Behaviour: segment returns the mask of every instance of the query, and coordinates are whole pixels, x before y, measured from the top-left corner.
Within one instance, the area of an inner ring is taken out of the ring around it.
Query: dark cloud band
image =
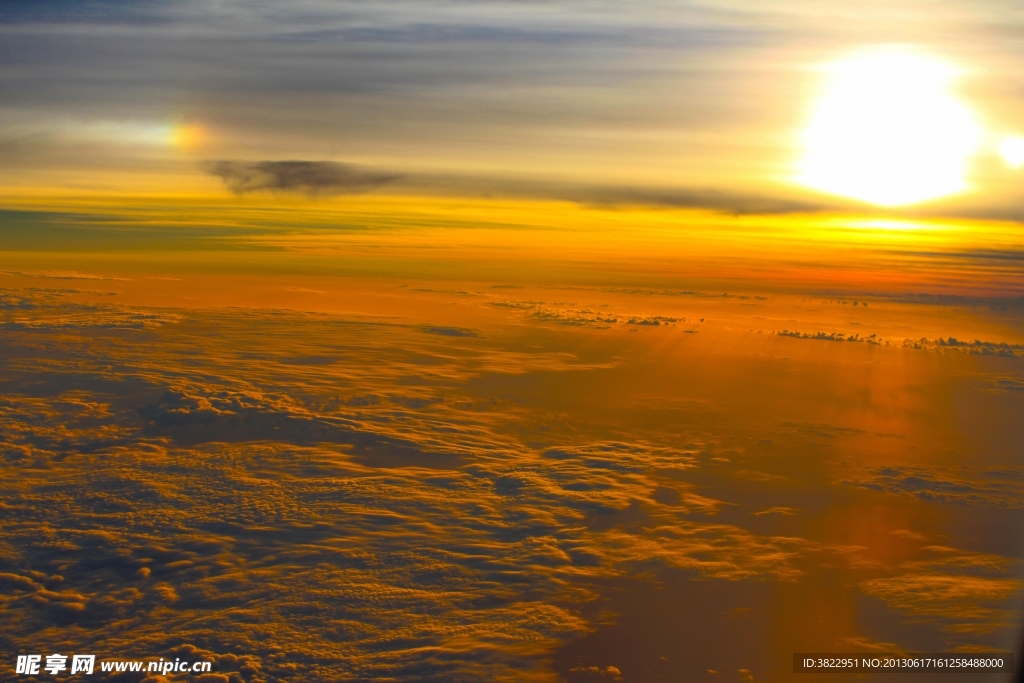
[[[214,161],[206,164],[206,169],[210,174],[220,177],[228,188],[236,195],[262,191],[291,192],[309,195],[331,195],[366,192],[399,178],[397,174],[370,171],[352,165],[323,161],[263,161],[255,162],[233,161]]]
[[[629,186],[585,184],[566,182],[540,182],[529,179],[494,176],[447,174],[413,174],[364,168],[357,165],[336,162],[295,160],[246,162],[246,161],[207,161],[203,168],[210,174],[221,178],[228,189],[238,195],[264,191],[291,193],[313,196],[327,196],[368,192],[388,183],[395,190],[449,196],[478,196],[567,201],[598,206],[638,205],[683,208],[701,208],[737,214],[765,213],[770,214],[830,210],[846,204],[839,201],[826,202],[803,197],[771,196],[698,188],[652,188]]]

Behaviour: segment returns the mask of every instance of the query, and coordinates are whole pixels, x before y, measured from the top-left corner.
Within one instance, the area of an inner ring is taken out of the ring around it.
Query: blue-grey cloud
[[[202,165],[204,171],[221,179],[230,191],[237,194],[265,191],[321,196],[368,192],[387,184],[389,191],[400,193],[423,193],[447,196],[453,195],[565,200],[593,206],[612,206],[631,205],[710,209],[733,214],[777,214],[818,211],[848,207],[850,203],[839,200],[814,199],[792,193],[765,194],[747,193],[709,188],[646,188],[641,186],[593,185],[554,181],[540,182],[526,178],[515,178],[484,174],[464,175],[448,173],[404,173],[335,162],[290,160],[286,161],[209,161]]]
[[[238,194],[262,191],[274,191],[291,192],[313,195],[334,195],[369,191],[398,178],[398,174],[393,174],[364,170],[350,165],[331,162],[297,161],[267,161],[257,162],[217,161],[208,163],[206,168],[209,173],[220,178],[231,191]]]

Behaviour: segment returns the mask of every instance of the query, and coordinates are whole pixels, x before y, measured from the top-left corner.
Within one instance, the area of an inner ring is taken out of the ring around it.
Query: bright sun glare
[[[999,148],[1000,153],[1008,165],[1015,169],[1024,166],[1024,138],[1013,136],[1002,139]]]
[[[867,51],[829,66],[830,81],[804,134],[804,154],[798,178],[799,183],[822,191],[885,206],[907,205],[967,190],[965,177],[967,162],[980,143],[980,129],[971,110],[950,91],[957,71],[945,62],[908,49],[891,47]]]

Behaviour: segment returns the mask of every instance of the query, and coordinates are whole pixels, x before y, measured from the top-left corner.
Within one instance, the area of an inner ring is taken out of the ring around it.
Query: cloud
[[[785,193],[781,191],[771,194],[712,188],[688,187],[651,187],[607,186],[596,185],[588,187],[567,188],[557,197],[594,205],[640,205],[679,208],[704,208],[731,214],[780,214],[814,212],[847,208],[852,204],[835,198],[809,197],[803,193]]]
[[[131,282],[130,278],[102,276],[86,273],[82,273],[71,271],[66,272],[44,271],[23,272],[13,271],[2,271],[0,274],[24,277],[29,277],[47,279],[91,280]]]
[[[169,323],[177,322],[179,318],[172,314],[134,311],[109,310],[95,310],[91,312],[42,318],[17,318],[10,321],[0,322],[0,327],[8,329],[85,329],[89,328],[102,329],[153,329]]]
[[[407,172],[366,168],[353,164],[328,161],[291,160],[287,161],[222,161],[205,161],[203,168],[208,174],[220,177],[231,193],[242,194],[264,191],[297,193],[312,196],[327,196],[368,192],[387,184],[396,192],[424,193],[442,196],[493,196],[513,198],[569,201],[585,205],[604,206],[634,205],[679,208],[701,208],[733,214],[777,214],[820,211],[850,206],[847,202],[835,199],[809,198],[800,193],[756,194],[708,188],[657,188],[575,183],[553,180],[540,181],[485,173],[475,174]]]
[[[777,506],[752,513],[756,516],[769,515],[775,514],[780,515],[791,516],[797,514],[798,510],[787,507]]]
[[[1017,468],[964,468],[958,471],[947,468],[920,466],[890,466],[876,469],[867,477],[843,482],[864,488],[910,495],[929,502],[991,506],[1015,509],[1024,507],[1024,470]]]
[[[124,0],[55,0],[47,3],[27,5],[4,5],[0,10],[0,22],[8,23],[31,23],[36,22],[59,23],[128,23],[148,23],[156,17],[151,8],[142,8],[135,3]]]
[[[1001,392],[1024,391],[1024,379],[1015,377],[1001,377],[991,381],[995,386],[995,390]]]
[[[398,174],[367,170],[353,165],[324,161],[261,161],[255,162],[233,161],[210,161],[205,166],[205,170],[212,175],[219,177],[234,194],[244,194],[263,191],[288,192],[316,196],[326,196],[367,192],[399,178]]]
[[[431,325],[367,324],[324,315],[222,310],[175,312],[183,324],[103,333],[84,326],[62,328],[62,339],[49,343],[50,327],[27,324],[11,329],[2,352],[19,358],[4,379],[0,426],[7,469],[0,479],[4,516],[18,526],[0,545],[5,618],[17,648],[79,651],[78,628],[103,635],[89,643],[102,657],[129,650],[157,656],[213,658],[219,675],[248,672],[268,679],[549,680],[544,655],[589,628],[577,605],[588,599],[573,577],[613,577],[634,563],[677,566],[714,578],[792,577],[802,542],[759,537],[732,526],[681,520],[684,514],[715,515],[716,502],[676,479],[697,467],[696,456],[669,444],[621,440],[577,440],[537,452],[513,435],[547,420],[515,404],[466,393],[465,384],[489,373],[548,375],[604,367],[594,359],[540,350],[527,354],[460,333],[470,328]],[[63,305],[44,292],[8,291],[15,316],[59,317]],[[342,358],[333,364],[281,365],[300,348],[305,355]]]
[[[941,574],[914,573],[867,581],[860,585],[866,594],[879,598],[894,610],[919,618],[929,619],[943,623],[945,629],[953,632],[982,634],[1015,625],[1016,615],[1010,604],[1012,598],[1020,593],[1022,582],[1012,578]]]
[[[686,322],[686,318],[680,317],[656,315],[627,315],[609,310],[596,310],[589,308],[579,308],[574,305],[562,302],[549,304],[541,301],[525,301],[503,298],[497,298],[487,302],[491,306],[525,312],[527,318],[538,321],[577,327],[590,327],[600,329],[610,329],[617,325],[635,325],[647,327],[657,327]]]
[[[27,324],[5,329],[0,354],[0,510],[7,525],[0,546],[0,599],[6,636],[18,651],[82,651],[82,637],[101,657],[123,652],[215,660],[214,674],[232,680],[551,681],[551,653],[612,619],[605,607],[606,586],[664,577],[674,595],[706,595],[705,602],[656,598],[684,624],[714,602],[725,587],[774,588],[838,574],[847,586],[862,583],[863,548],[828,545],[805,531],[821,528],[821,510],[849,499],[832,495],[830,448],[807,450],[808,440],[854,449],[870,434],[814,420],[766,423],[694,381],[679,382],[668,364],[651,362],[638,336],[551,325],[527,316],[538,307],[583,312],[578,305],[468,298],[455,288],[414,295],[460,306],[426,305],[421,317],[390,318],[260,309],[172,309],[176,324],[125,329]],[[874,563],[864,591],[903,612],[973,635],[1007,622],[999,601],[1014,591],[1012,561],[909,543],[916,563]],[[0,315],[30,321],[110,314],[106,308],[82,309],[54,289],[4,289]],[[1002,496],[1015,495],[1015,472],[904,470],[870,471],[867,483],[910,486],[907,477],[1010,482]],[[632,680],[628,660],[575,662],[577,680]],[[763,628],[751,635],[707,608],[727,643],[761,644]],[[710,367],[715,390],[750,395],[749,372],[736,381]],[[690,419],[677,408],[679,394],[727,408]],[[712,364],[713,355],[697,347],[684,349],[691,371]],[[645,640],[665,625],[649,619],[636,632]],[[654,298],[629,305],[640,311],[665,305]],[[743,302],[695,297],[692,301],[732,306]],[[890,496],[865,487],[872,504]],[[147,314],[147,309],[123,307],[122,314]],[[965,492],[932,484],[929,491]],[[786,473],[785,480],[750,474]]]
[[[478,333],[472,330],[463,328],[435,326],[425,326],[421,328],[423,332],[429,334],[453,337],[480,337]]]
[[[932,339],[923,337],[915,338],[882,337],[875,333],[862,335],[858,333],[849,333],[830,331],[804,332],[796,330],[782,329],[772,333],[778,336],[810,340],[861,343],[879,346],[893,346],[923,350],[955,351],[977,355],[992,355],[1010,357],[1024,357],[1024,345],[1002,341],[975,340],[971,341],[963,340],[952,337]],[[1005,388],[1013,389],[1013,380],[1005,384],[1000,380],[996,385]]]
[[[859,588],[864,594],[880,599],[892,610],[919,623],[931,622],[947,633],[981,635],[1017,626],[1017,602],[1024,584],[1019,577],[1019,561],[1002,556],[963,551],[943,546],[924,546],[918,559],[901,562],[891,575],[867,580],[860,583]],[[906,531],[908,538],[920,536]]]

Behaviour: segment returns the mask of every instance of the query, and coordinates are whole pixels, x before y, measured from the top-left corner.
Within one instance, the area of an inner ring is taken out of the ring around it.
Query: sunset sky
[[[794,652],[1010,652],[1020,645],[1024,587],[1024,4],[1008,0],[606,2],[602,1],[64,1],[0,3],[0,548],[0,681],[19,654],[94,653],[99,660],[200,659],[215,663],[211,676],[148,677],[145,682],[373,681],[599,683],[791,681]],[[1003,675],[949,673],[942,680],[1007,681]]]
[[[121,195],[217,195],[233,180],[210,162],[325,161],[354,165],[346,176],[294,188],[327,194],[355,192],[566,199],[600,203],[710,207],[731,210],[847,207],[843,197],[814,191],[803,182],[808,130],[844,63],[879,50],[932,62],[934,68],[894,70],[883,58],[878,70],[891,76],[853,95],[866,106],[882,108],[879,135],[909,130],[902,111],[907,92],[941,71],[945,95],[960,104],[975,128],[964,152],[962,191],[914,211],[955,216],[1020,218],[1022,152],[1012,152],[1024,137],[1023,77],[1018,66],[1024,11],[1016,2],[715,2],[698,3],[502,2],[249,3],[219,2],[69,2],[4,4],[1,127],[4,194],[42,196],[103,192]],[[927,127],[941,111],[909,112],[926,134],[919,157],[954,143],[961,130]],[[879,158],[875,173],[884,173],[887,159]]]

